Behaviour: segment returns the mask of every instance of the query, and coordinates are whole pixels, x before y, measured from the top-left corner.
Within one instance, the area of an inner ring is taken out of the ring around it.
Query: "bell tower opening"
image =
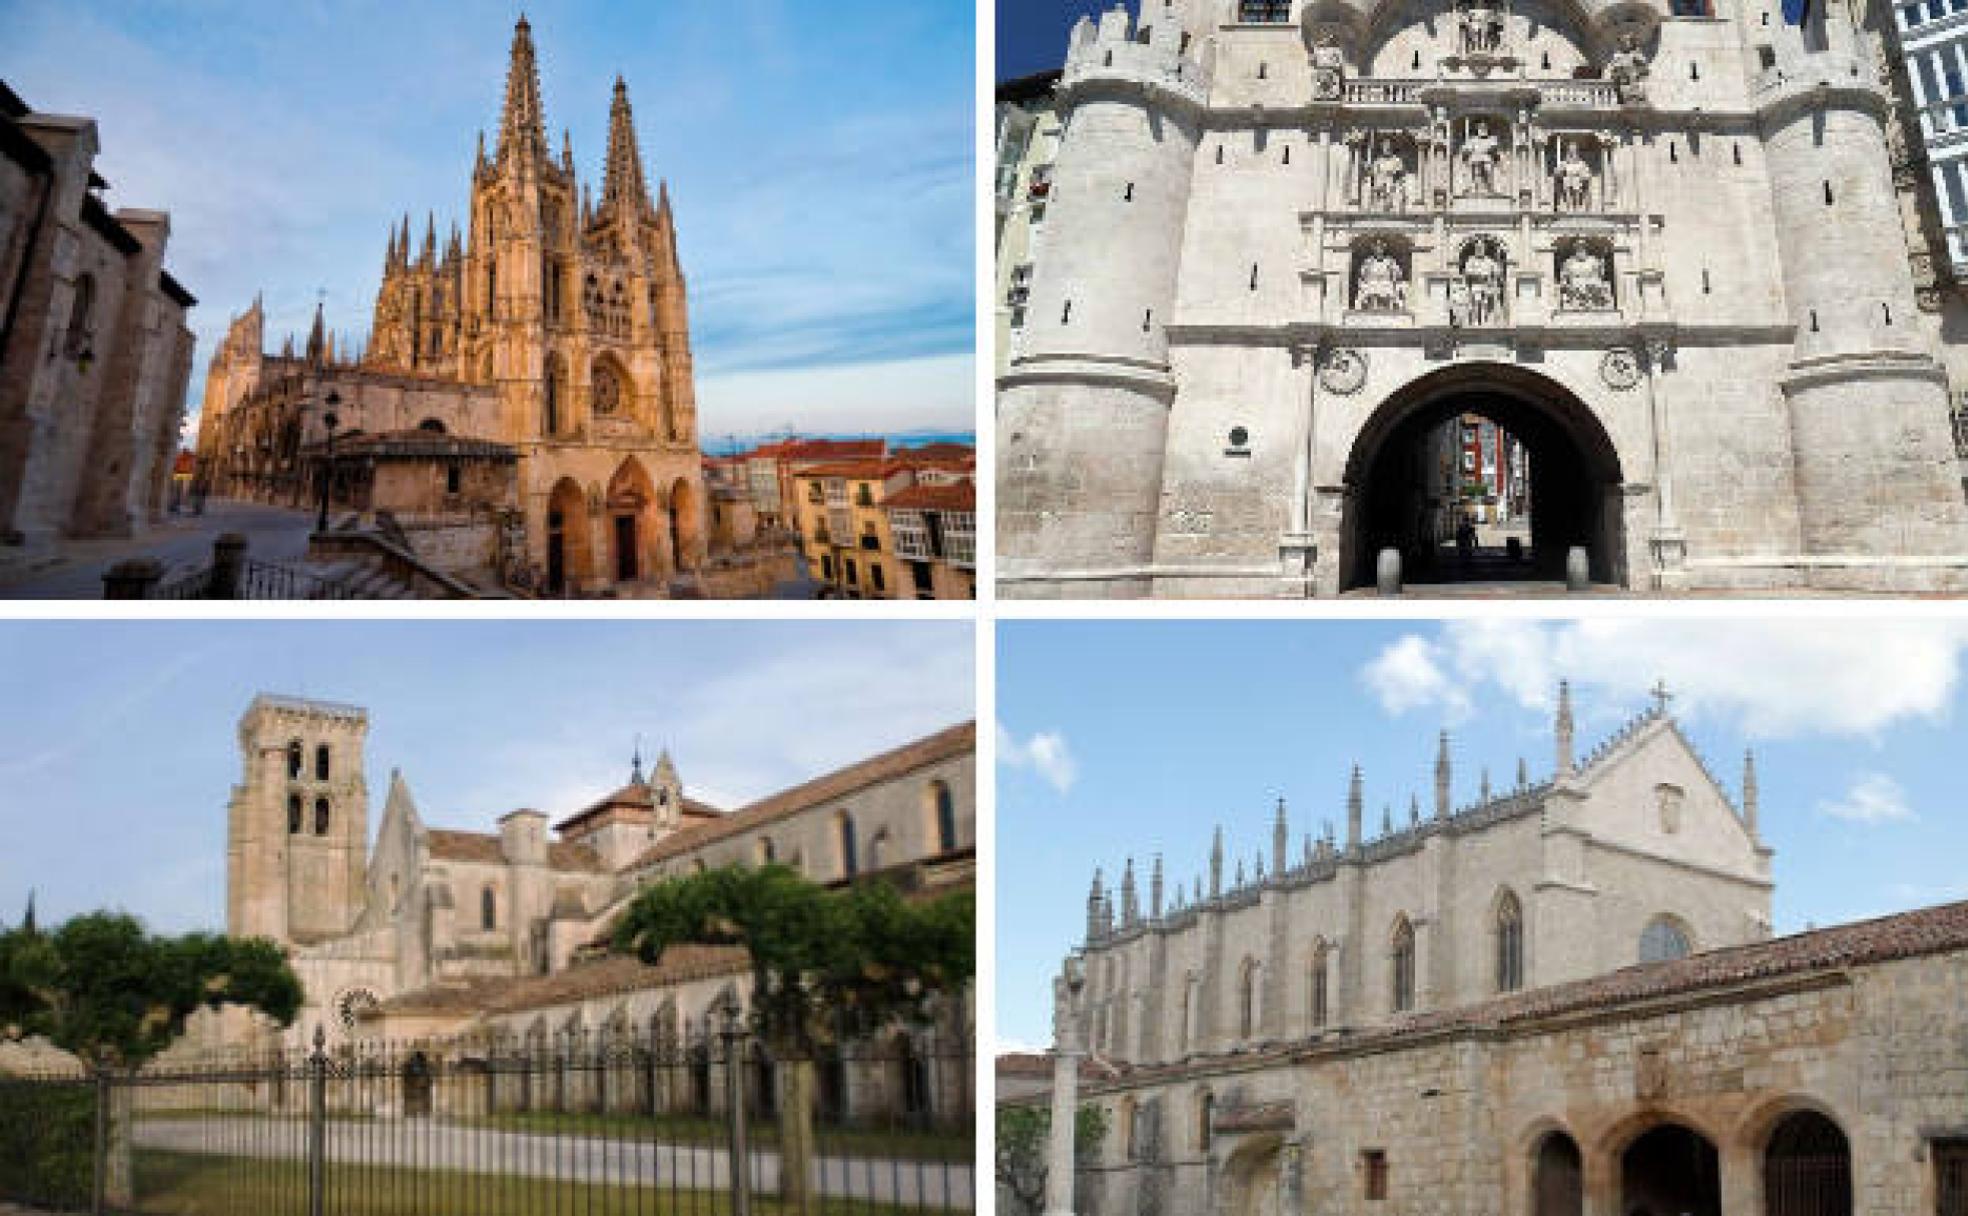
[[[1411,588],[1563,581],[1570,550],[1583,548],[1591,582],[1620,585],[1626,582],[1622,473],[1609,436],[1582,401],[1546,377],[1505,366],[1469,364],[1434,373],[1396,392],[1374,412],[1360,432],[1347,465],[1340,549],[1340,589],[1373,588],[1381,552],[1391,548],[1400,554],[1403,586]]]

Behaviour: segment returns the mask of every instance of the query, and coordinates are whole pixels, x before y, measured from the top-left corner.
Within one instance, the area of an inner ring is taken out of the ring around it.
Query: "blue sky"
[[[0,622],[0,736],[9,740],[0,762],[0,922],[16,924],[31,887],[44,920],[104,906],[125,908],[165,931],[223,926],[226,802],[240,771],[235,725],[256,692],[263,690],[357,704],[369,709],[368,778],[374,830],[393,768],[401,767],[427,823],[489,832],[500,814],[526,806],[560,817],[626,782],[638,733],[647,758],[668,746],[689,792],[728,809],[973,716],[973,635],[969,622],[232,621],[188,622]]]
[[[578,171],[599,190],[612,82],[619,71],[629,83],[647,173],[671,185],[691,301],[704,437],[794,426],[804,432],[972,427],[974,24],[954,7],[869,0],[646,3],[641,0],[544,0],[530,5],[552,147],[570,129]],[[205,364],[228,319],[266,291],[271,345],[286,328],[303,334],[323,289],[331,327],[366,336],[390,224],[408,210],[420,241],[427,211],[463,223],[477,130],[495,141],[516,4],[419,0],[0,0],[0,74],[37,110],[89,114],[99,120],[110,205],[168,210],[174,221],[169,266],[201,301],[193,320],[201,341],[190,396],[199,399]]]
[[[1960,760],[1968,718],[1961,673],[1968,623],[1944,619],[1702,620],[1652,617],[1551,623],[1527,619],[1442,622],[1003,622],[998,639],[998,1033],[1007,1047],[1049,1040],[1050,976],[1084,927],[1087,886],[1096,864],[1114,879],[1131,851],[1144,887],[1151,855],[1163,853],[1171,886],[1205,872],[1213,826],[1224,824],[1229,856],[1249,859],[1268,846],[1274,800],[1286,797],[1294,836],[1343,819],[1348,767],[1363,765],[1370,831],[1388,802],[1404,817],[1410,793],[1429,799],[1437,731],[1452,731],[1457,803],[1474,801],[1484,764],[1499,787],[1514,779],[1517,757],[1527,757],[1533,780],[1550,774],[1552,697],[1560,674],[1573,680],[1581,753],[1648,704],[1647,688],[1664,678],[1683,724],[1734,795],[1746,745],[1756,750],[1764,833],[1775,852],[1777,931],[1783,932],[1968,897],[1968,815],[1960,808]]]
[[[1113,0],[996,0],[996,80],[1003,81],[1058,68],[1062,65],[1071,28],[1081,15],[1093,15],[1113,7]]]

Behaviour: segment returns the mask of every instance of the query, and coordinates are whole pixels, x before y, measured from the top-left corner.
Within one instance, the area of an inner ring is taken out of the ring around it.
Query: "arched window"
[[[1178,1042],[1184,1050],[1193,1048],[1198,1029],[1197,1018],[1198,978],[1192,973],[1185,977],[1180,1017],[1181,1021],[1179,1031]]]
[[[561,430],[559,403],[559,383],[560,375],[558,359],[550,352],[546,358],[543,376],[543,397],[542,432],[547,435],[557,434]]]
[[[417,429],[422,432],[442,435],[447,433],[446,427],[441,420],[434,418],[427,418],[420,422]]]
[[[290,780],[297,780],[302,776],[304,761],[304,749],[298,740],[290,741],[287,750],[287,775]]]
[[[835,820],[840,871],[844,878],[854,878],[859,871],[855,826],[851,813],[841,812],[836,815]]]
[[[615,370],[605,362],[597,362],[594,366],[592,376],[592,410],[598,416],[614,414],[622,404],[623,390],[621,379]]]
[[[1669,917],[1661,916],[1656,918],[1647,925],[1640,939],[1640,963],[1653,963],[1685,958],[1692,952],[1689,940],[1684,930]]]
[[[1197,1145],[1200,1150],[1206,1152],[1211,1148],[1213,1128],[1214,1097],[1209,1091],[1205,1090],[1198,1096],[1197,1107]]]
[[[1523,949],[1523,928],[1521,906],[1514,893],[1506,892],[1499,904],[1496,915],[1496,954],[1495,979],[1497,991],[1502,992],[1516,991],[1524,985]]]
[[[316,747],[315,752],[314,775],[316,780],[324,781],[329,779],[331,770],[331,755],[329,745],[321,744]]]
[[[481,896],[481,930],[489,932],[497,929],[497,899],[495,891],[490,885],[483,889]]]
[[[288,830],[290,834],[300,834],[303,830],[303,800],[299,794],[290,794],[288,801]]]
[[[1391,962],[1392,1007],[1397,1013],[1413,1010],[1415,1001],[1415,936],[1410,922],[1403,916],[1397,920],[1392,939]]]
[[[935,833],[938,852],[952,852],[958,847],[956,817],[953,795],[947,783],[939,780],[931,784]]]
[[[1327,1024],[1329,1013],[1329,948],[1322,938],[1313,947],[1310,964],[1308,1006],[1310,1026],[1320,1028]]]
[[[1254,1035],[1258,1027],[1258,986],[1259,966],[1256,961],[1247,958],[1241,968],[1239,982],[1239,1016],[1240,1038],[1249,1039]]]
[[[1137,1155],[1137,1143],[1136,1128],[1137,1104],[1132,1096],[1122,1099],[1119,1107],[1117,1120],[1120,1130],[1119,1140],[1123,1154],[1123,1160],[1134,1161]]]
[[[314,806],[314,833],[318,836],[328,835],[330,819],[330,803],[326,797],[316,799]]]
[[[63,352],[66,357],[75,358],[90,349],[90,331],[95,293],[95,282],[92,275],[83,274],[76,281],[72,297],[70,318],[64,335]]]
[[[770,836],[762,836],[755,843],[756,861],[761,865],[768,865],[776,862],[776,845]]]

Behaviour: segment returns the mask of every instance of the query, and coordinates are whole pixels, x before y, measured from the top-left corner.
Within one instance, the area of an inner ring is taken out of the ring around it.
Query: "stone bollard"
[[[1589,589],[1591,583],[1589,561],[1586,548],[1582,546],[1571,546],[1567,552],[1565,577],[1567,592],[1581,592]]]
[[[163,570],[162,564],[154,559],[138,558],[124,560],[110,567],[103,575],[103,598],[107,600],[140,600],[148,598],[161,578]]]
[[[244,560],[248,542],[243,534],[228,531],[215,539],[208,598],[222,600],[235,600],[241,598],[243,587]]]
[[[1402,592],[1402,558],[1399,549],[1390,546],[1380,550],[1377,556],[1376,567],[1376,583],[1377,593],[1382,596],[1399,596]]]

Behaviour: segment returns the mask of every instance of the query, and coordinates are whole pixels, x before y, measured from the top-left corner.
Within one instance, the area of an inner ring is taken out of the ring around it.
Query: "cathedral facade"
[[[305,1004],[287,1036],[302,1046],[320,1025],[337,1045],[353,1039],[443,1040],[475,1035],[649,1024],[659,1009],[679,1032],[705,1033],[726,1001],[749,992],[750,964],[741,950],[684,950],[656,966],[604,955],[609,928],[641,886],[717,867],[778,862],[829,885],[875,878],[926,894],[973,884],[976,841],[974,727],[958,725],[726,813],[691,796],[667,752],[646,772],[639,755],[624,786],[555,822],[537,809],[513,809],[488,833],[431,827],[401,773],[393,773],[371,845],[371,798],[365,781],[368,716],[360,707],[265,694],[254,699],[238,725],[242,772],[228,806],[228,935],[266,938],[285,946],[305,989]],[[201,1027],[189,1046],[209,1047],[267,1034],[234,1015]]]
[[[1093,1214],[1528,1213],[1538,1216],[1641,1213],[1953,1213],[1968,1196],[1961,986],[1968,975],[1968,903],[1772,938],[1770,852],[1758,833],[1758,779],[1748,758],[1735,793],[1716,779],[1660,700],[1584,757],[1573,758],[1569,702],[1561,695],[1550,776],[1516,783],[1455,806],[1446,737],[1437,756],[1433,810],[1384,811],[1378,837],[1362,833],[1362,779],[1354,773],[1344,829],[1291,849],[1281,807],[1268,851],[1227,878],[1220,832],[1205,882],[1165,889],[1159,861],[1143,891],[1129,865],[1116,889],[1095,878],[1084,935],[1055,982],[1055,1053],[1050,1092],[1002,1072],[1001,1103],[1098,1107],[1108,1130],[1045,1209]]]
[[[258,305],[236,321],[208,374],[199,447],[214,491],[276,501],[305,502],[311,492],[309,465],[326,452],[332,414],[340,431],[388,436],[420,429],[505,445],[517,463],[516,502],[535,582],[552,592],[659,587],[704,563],[707,539],[686,294],[667,186],[651,193],[643,170],[626,83],[615,81],[605,170],[599,199],[578,177],[566,135],[557,155],[548,142],[531,28],[523,18],[516,27],[498,137],[489,151],[481,132],[464,233],[454,225],[441,245],[434,215],[418,244],[407,217],[390,231],[370,338],[359,356],[317,331],[306,352],[266,356]]]
[[[1410,582],[1437,582],[1439,497],[1420,455],[1436,427],[1463,414],[1494,421],[1530,454],[1531,538],[1514,577],[1584,580],[1637,592],[1715,589],[1963,590],[1968,580],[1968,516],[1949,405],[1964,368],[1952,303],[1916,287],[1912,208],[1895,184],[1902,153],[1878,9],[1697,0],[1468,0],[1408,6],[1367,0],[1171,0],[1080,22],[1030,145],[1057,153],[1015,171],[1021,264],[1004,272],[1009,353],[999,378],[999,573],[1005,594],[1030,597],[1309,596],[1370,587],[1396,556]]]

